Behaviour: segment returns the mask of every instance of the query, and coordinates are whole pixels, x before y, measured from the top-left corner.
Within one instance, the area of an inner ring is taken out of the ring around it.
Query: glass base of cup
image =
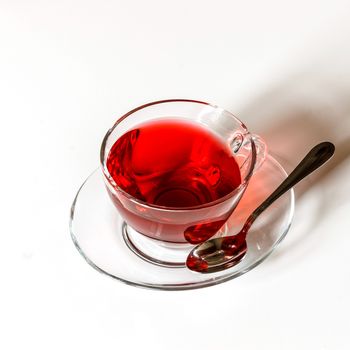
[[[122,225],[122,232],[124,241],[128,248],[139,257],[148,262],[159,266],[173,268],[177,267],[182,268],[186,266],[185,263],[188,255],[194,246],[190,244],[165,242],[144,236],[124,222]]]

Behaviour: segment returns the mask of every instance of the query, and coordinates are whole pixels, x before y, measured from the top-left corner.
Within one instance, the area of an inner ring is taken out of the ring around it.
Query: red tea
[[[218,136],[200,124],[176,119],[157,120],[142,124],[120,137],[112,147],[108,156],[106,165],[109,172],[116,184],[127,193],[140,200],[153,205],[177,209],[202,205],[216,200],[231,192],[241,184],[241,177],[239,167],[228,145],[221,141]],[[217,231],[227,218],[218,217],[213,223],[196,223],[193,227],[192,233],[199,237],[202,226],[208,232],[213,229]],[[171,227],[163,228],[163,236],[154,237],[154,233],[149,235],[155,238],[174,242],[183,241],[185,230],[183,230],[181,239],[173,236]],[[145,225],[140,222],[140,218],[130,218],[131,213],[121,213],[128,216],[127,221],[138,230],[147,235],[147,229],[142,229]],[[125,208],[121,208],[120,203],[116,203],[119,209],[125,212]],[[192,241],[187,236],[186,241]],[[174,226],[180,224],[174,222]]]

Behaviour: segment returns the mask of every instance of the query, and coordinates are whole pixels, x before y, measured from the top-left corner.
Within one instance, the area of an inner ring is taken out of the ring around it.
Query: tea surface
[[[110,150],[107,161],[107,169],[117,185],[126,192],[142,201],[160,206],[181,208],[201,205],[218,199],[228,194],[241,184],[241,177],[238,165],[228,145],[224,143],[212,132],[200,124],[176,119],[158,120],[142,124],[137,128],[126,133],[117,140]]]

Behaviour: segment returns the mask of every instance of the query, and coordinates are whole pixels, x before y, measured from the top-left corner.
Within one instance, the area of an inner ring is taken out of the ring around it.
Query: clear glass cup
[[[185,255],[180,253],[188,250],[189,244],[197,244],[209,238],[221,230],[239,202],[246,188],[253,173],[259,168],[266,156],[266,146],[262,139],[256,135],[252,135],[244,124],[229,112],[219,107],[200,101],[176,99],[153,102],[134,109],[121,117],[107,133],[102,142],[100,157],[102,169],[107,190],[116,208],[125,220],[124,231],[124,238],[129,247],[142,258],[161,265],[172,266],[183,265]],[[186,120],[197,123],[215,133],[222,141],[228,145],[239,166],[242,181],[239,187],[221,198],[201,205],[188,207],[166,207],[144,202],[132,196],[117,185],[108,171],[106,163],[111,148],[118,139],[127,132],[136,128],[141,124],[162,118]]]

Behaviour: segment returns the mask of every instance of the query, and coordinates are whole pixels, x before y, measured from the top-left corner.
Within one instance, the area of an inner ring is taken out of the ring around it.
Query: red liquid
[[[228,145],[224,144],[215,134],[199,124],[172,119],[165,119],[142,124],[136,129],[129,131],[118,139],[112,147],[107,159],[107,169],[117,185],[132,196],[147,203],[170,208],[180,208],[196,206],[217,200],[231,192],[241,184],[241,178],[238,165]],[[159,239],[176,242],[184,241],[184,233],[186,240],[195,243],[204,235],[213,235],[223,224],[227,217],[213,213],[213,220],[206,219],[203,223],[193,216],[193,224],[180,229],[181,220],[180,216],[172,224],[176,226],[176,230],[171,230],[171,223],[167,217],[169,224],[162,223],[162,229],[157,228],[157,238],[150,230],[145,219],[143,225],[135,213],[125,212],[126,208],[121,208],[120,202],[116,204],[130,225],[139,231]],[[175,231],[179,237],[174,237]]]

